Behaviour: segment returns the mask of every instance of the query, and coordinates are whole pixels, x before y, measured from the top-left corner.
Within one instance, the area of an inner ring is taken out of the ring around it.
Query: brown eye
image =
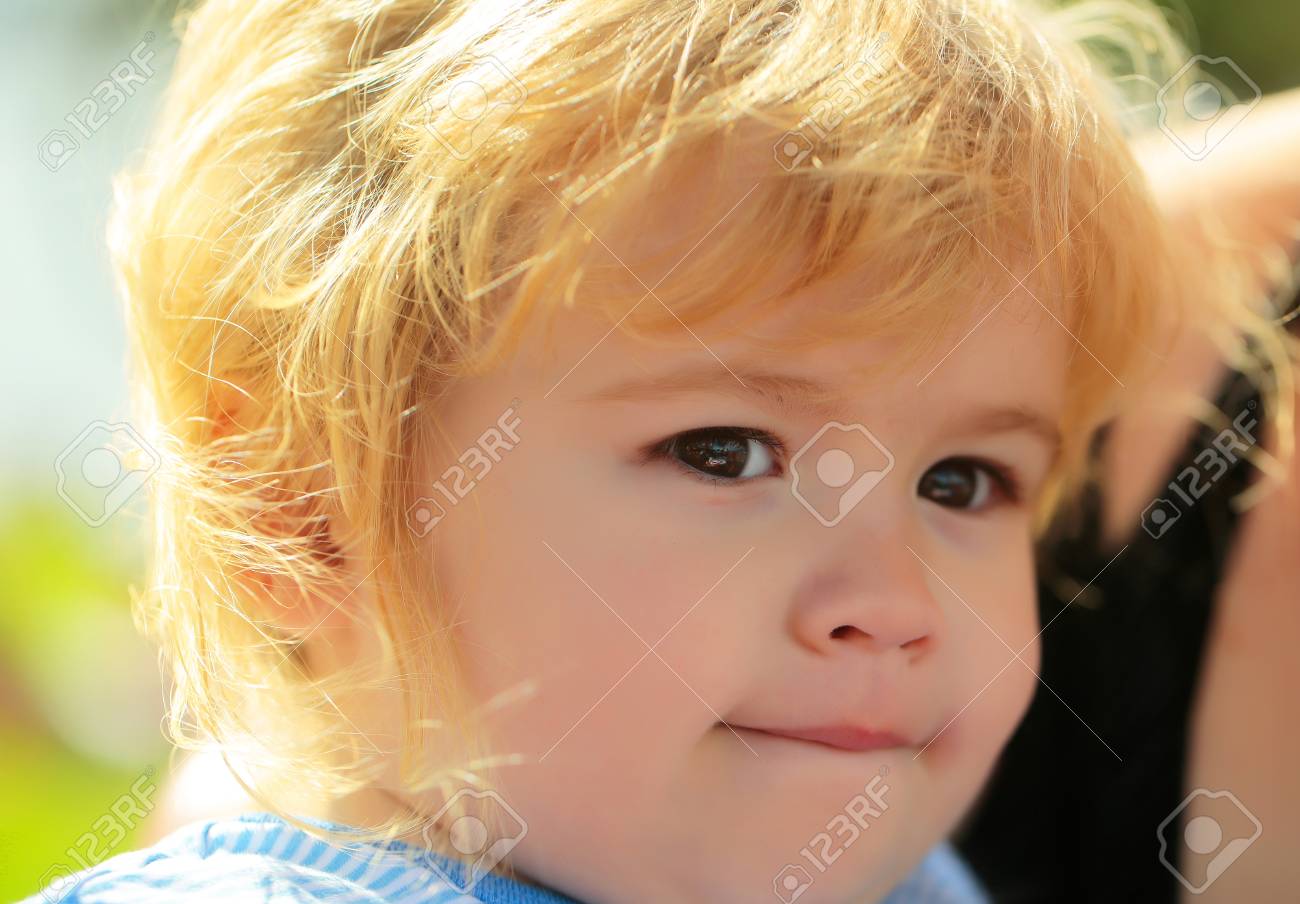
[[[991,501],[995,501],[995,494],[1005,490],[1001,475],[989,466],[969,459],[947,459],[933,466],[922,477],[918,486],[918,495],[944,507],[969,510],[980,510],[986,508]]]
[[[659,453],[674,460],[702,476],[724,481],[742,481],[770,474],[775,464],[774,448],[776,441],[767,434],[747,428],[721,427],[710,427],[684,432],[671,438],[661,445]]]

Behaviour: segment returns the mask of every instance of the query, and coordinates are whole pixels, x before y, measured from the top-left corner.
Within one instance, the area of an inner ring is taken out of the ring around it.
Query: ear
[[[288,636],[305,639],[316,632],[325,631],[332,636],[354,624],[356,614],[371,597],[367,583],[368,573],[359,567],[359,554],[354,543],[347,542],[351,534],[347,519],[342,513],[333,511],[311,519],[309,528],[298,535],[318,577],[305,585],[284,576],[259,576],[255,589],[260,614]]]
[[[292,556],[303,563],[304,579],[300,581],[288,575],[247,570],[234,576],[250,609],[250,616],[269,625],[285,638],[305,640],[322,632],[337,640],[356,623],[355,616],[372,597],[366,579],[374,572],[360,566],[361,551],[349,520],[326,490],[333,479],[329,468],[311,469],[312,485],[288,491],[271,479],[264,480],[266,499],[264,510],[251,517],[250,528],[260,535],[288,542]],[[255,435],[263,425],[265,411],[256,400],[228,385],[214,387],[208,399],[208,440],[214,443]],[[314,454],[304,449],[305,460]]]

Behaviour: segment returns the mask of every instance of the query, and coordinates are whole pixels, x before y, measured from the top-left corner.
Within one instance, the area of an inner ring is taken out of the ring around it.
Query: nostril
[[[844,624],[833,629],[829,635],[830,639],[836,641],[853,640],[873,646],[878,642],[899,648],[910,653],[918,653],[927,648],[931,638],[928,633],[913,637],[900,643],[896,641],[892,644],[883,636],[875,635],[851,624]]]

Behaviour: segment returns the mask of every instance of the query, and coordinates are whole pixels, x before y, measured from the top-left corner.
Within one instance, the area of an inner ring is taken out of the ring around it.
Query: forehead
[[[674,280],[711,253],[730,232],[776,223],[762,220],[754,192],[771,160],[707,152],[664,171],[623,198],[612,194],[587,217],[571,212],[590,238],[574,306],[557,314],[563,328],[547,331],[561,374],[598,368],[610,378],[705,363],[723,372],[778,370],[823,380],[852,396],[887,387],[896,392],[1004,393],[1057,407],[1074,341],[1061,318],[1061,300],[1049,287],[1050,262],[1033,262],[1008,246],[981,242],[966,267],[942,277],[942,297],[894,302],[903,329],[890,329],[884,319],[850,335],[835,325],[872,310],[878,298],[905,281],[906,274],[890,271],[890,248],[882,248],[879,260],[825,276],[809,285],[789,289],[808,264],[808,248],[793,233],[786,251],[753,264],[764,269],[761,285],[718,298],[717,315],[701,323],[674,298]],[[602,316],[584,317],[584,303],[604,310]],[[656,322],[648,331],[641,328],[643,320]],[[819,333],[812,335],[808,325],[815,320]]]
[[[1076,348],[1067,331],[1023,288],[981,294],[956,302],[930,336],[880,335],[834,337],[814,345],[800,344],[800,313],[807,305],[849,305],[870,289],[852,280],[813,285],[790,295],[779,308],[763,317],[751,317],[739,304],[725,329],[698,329],[685,322],[671,323],[651,339],[633,335],[581,306],[559,313],[550,330],[536,332],[524,343],[526,366],[543,385],[536,387],[549,399],[577,398],[650,381],[655,387],[708,389],[731,395],[767,389],[796,398],[827,417],[869,412],[903,422],[927,412],[943,413],[967,405],[1018,408],[1036,412],[1045,420],[1057,420],[1063,404],[1068,363]],[[626,396],[643,399],[654,395],[653,389]],[[909,342],[916,346],[910,354],[901,353]],[[653,297],[643,304],[661,304]],[[819,384],[810,389],[797,384]]]
[[[757,210],[765,183],[773,175],[749,154],[745,162],[738,161],[731,146],[712,142],[690,157],[671,159],[653,173],[637,170],[624,176],[615,187],[576,206],[564,205],[576,233],[584,234],[588,247],[580,262],[589,282],[620,296],[642,297],[646,291],[663,285],[675,271],[688,271],[739,233],[772,226]],[[801,263],[794,254],[778,268],[793,275]],[[557,195],[541,201],[560,203]],[[790,243],[792,250],[800,243],[792,236]]]

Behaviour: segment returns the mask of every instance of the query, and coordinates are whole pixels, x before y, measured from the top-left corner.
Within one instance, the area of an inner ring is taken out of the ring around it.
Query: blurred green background
[[[0,168],[9,209],[0,250],[8,283],[0,360],[5,405],[0,445],[0,764],[0,901],[31,894],[60,865],[77,866],[71,850],[147,768],[162,776],[168,751],[160,731],[164,691],[155,655],[133,632],[127,590],[141,581],[145,532],[141,493],[100,527],[89,527],[56,492],[55,461],[91,422],[127,420],[123,331],[102,242],[112,172],[122,166],[144,138],[174,53],[173,4],[154,0],[9,0],[0,6],[0,64],[6,68],[4,163]],[[1192,0],[1171,12],[1207,56],[1229,55],[1266,93],[1300,84],[1300,3]],[[69,154],[49,165],[51,130],[68,129],[65,119],[143,41],[157,71]],[[138,827],[110,853],[128,850],[141,835]]]

